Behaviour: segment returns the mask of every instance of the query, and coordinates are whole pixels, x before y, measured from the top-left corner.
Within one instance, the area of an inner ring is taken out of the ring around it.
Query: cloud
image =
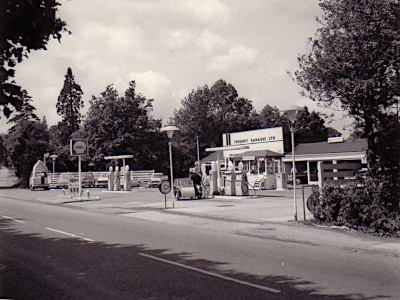
[[[206,53],[211,53],[222,50],[223,49],[228,45],[228,41],[226,39],[219,35],[210,31],[206,31],[208,30],[202,32],[200,36],[196,42],[197,48]]]
[[[62,0],[58,15],[68,24],[71,35],[64,34],[60,44],[57,40],[50,40],[46,51],[33,51],[17,68],[15,81],[28,91],[40,116],[45,115],[51,125],[58,121],[55,107],[64,79],[67,68],[71,67],[77,83],[81,85],[84,92],[85,110],[92,95],[99,95],[111,82],[123,94],[130,80],[137,80],[137,90],[149,98],[154,98],[154,114],[166,121],[172,114],[172,109],[181,107],[179,101],[193,89],[206,84],[210,85],[218,79],[222,78],[233,84],[242,96],[252,99],[260,110],[266,103],[275,105],[294,102],[298,95],[299,88],[286,74],[286,70],[293,71],[297,66],[297,54],[306,51],[306,39],[315,32],[315,17],[320,11],[317,0],[253,0],[249,1],[233,0],[132,0],[72,1]],[[4,130],[0,119],[0,132]]]
[[[129,73],[128,77],[128,81],[135,80],[137,89],[141,93],[148,98],[156,98],[165,94],[165,90],[170,84],[170,80],[164,75],[160,73],[150,70],[143,72],[133,72]]]
[[[195,18],[199,21],[205,23],[212,21],[216,21],[218,23],[222,23],[227,24],[232,18],[232,13],[231,8],[220,1],[216,0],[204,0],[200,1],[194,0],[187,0],[181,1],[181,0],[177,2],[181,7],[182,10]]]
[[[228,52],[221,55],[218,55],[212,58],[208,65],[208,69],[216,71],[224,71],[229,70],[234,68],[243,67],[243,65],[251,65],[255,63],[258,57],[258,52],[254,49],[240,45],[230,48]]]
[[[166,40],[166,43],[169,48],[180,48],[184,47],[189,44],[193,39],[194,36],[190,31],[186,30],[172,30],[174,31],[170,31]]]

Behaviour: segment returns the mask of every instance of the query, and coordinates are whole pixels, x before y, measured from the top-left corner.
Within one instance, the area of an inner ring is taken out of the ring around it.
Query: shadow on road
[[[358,299],[370,299],[387,298],[383,295],[367,298],[358,294],[336,295],[319,294],[320,290],[309,287],[314,284],[294,278],[278,276],[259,276],[231,271],[221,272],[218,267],[224,263],[202,260],[190,260],[192,253],[165,254],[167,249],[152,250],[140,245],[128,246],[95,242],[88,242],[72,238],[45,238],[39,235],[22,233],[10,228],[8,220],[0,220],[0,297],[15,299]],[[273,293],[211,276],[198,272],[145,257],[142,253],[254,284],[278,290],[281,293]]]

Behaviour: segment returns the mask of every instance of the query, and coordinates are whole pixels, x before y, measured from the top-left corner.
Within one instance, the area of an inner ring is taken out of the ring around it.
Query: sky
[[[60,0],[59,17],[65,21],[72,34],[64,34],[60,42],[51,39],[46,50],[31,52],[29,57],[17,66],[15,81],[31,94],[39,118],[45,116],[49,125],[55,125],[60,119],[56,112],[56,102],[62,88],[67,68],[71,67],[75,80],[82,87],[86,113],[92,95],[98,96],[111,83],[122,95],[130,82],[135,79],[137,92],[154,99],[153,117],[161,118],[165,125],[175,109],[179,109],[182,99],[199,86],[212,85],[220,78],[235,86],[239,95],[252,101],[255,108],[259,111],[267,104],[283,109],[291,105],[307,105],[312,109],[322,111],[312,101],[300,96],[300,88],[286,72],[293,73],[298,66],[297,55],[308,52],[308,38],[313,36],[317,27],[316,17],[322,14],[317,0],[128,0]],[[331,125],[341,131],[343,126],[342,115],[337,113]],[[0,121],[0,132],[5,132],[8,127],[3,117]]]

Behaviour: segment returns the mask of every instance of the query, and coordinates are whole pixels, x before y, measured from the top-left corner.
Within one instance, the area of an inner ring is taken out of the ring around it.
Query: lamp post
[[[44,155],[43,153],[43,162],[46,167],[46,158],[48,158],[50,154],[49,153],[45,153]]]
[[[297,221],[297,211],[296,192],[296,177],[295,156],[295,150],[294,127],[294,123],[297,117],[297,113],[300,111],[304,110],[304,108],[297,106],[291,106],[291,107],[283,111],[286,113],[289,123],[291,135],[292,155],[292,173],[293,189],[294,211],[294,220]]]
[[[197,135],[196,139],[197,151],[197,158],[198,164],[200,167],[200,160],[199,145],[199,138]]]
[[[170,164],[170,168],[171,188],[171,197],[173,209],[175,206],[175,196],[173,186],[173,174],[172,155],[172,139],[174,132],[179,130],[177,127],[173,126],[165,126],[159,131],[164,132],[166,132],[169,139],[168,146],[169,144],[169,150]]]
[[[59,156],[54,154],[49,157],[52,159],[53,169],[53,175],[55,172],[55,162],[58,157]]]

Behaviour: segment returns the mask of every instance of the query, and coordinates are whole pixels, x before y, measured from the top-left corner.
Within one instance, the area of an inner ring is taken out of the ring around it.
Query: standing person
[[[199,164],[200,163],[196,161],[195,163],[194,172],[200,175],[201,177],[200,173],[201,175],[201,169]]]
[[[190,177],[193,183],[193,184],[195,191],[195,195],[199,200],[201,197],[201,195],[197,187],[201,185],[201,176],[194,171],[194,169],[191,169],[190,172]]]

